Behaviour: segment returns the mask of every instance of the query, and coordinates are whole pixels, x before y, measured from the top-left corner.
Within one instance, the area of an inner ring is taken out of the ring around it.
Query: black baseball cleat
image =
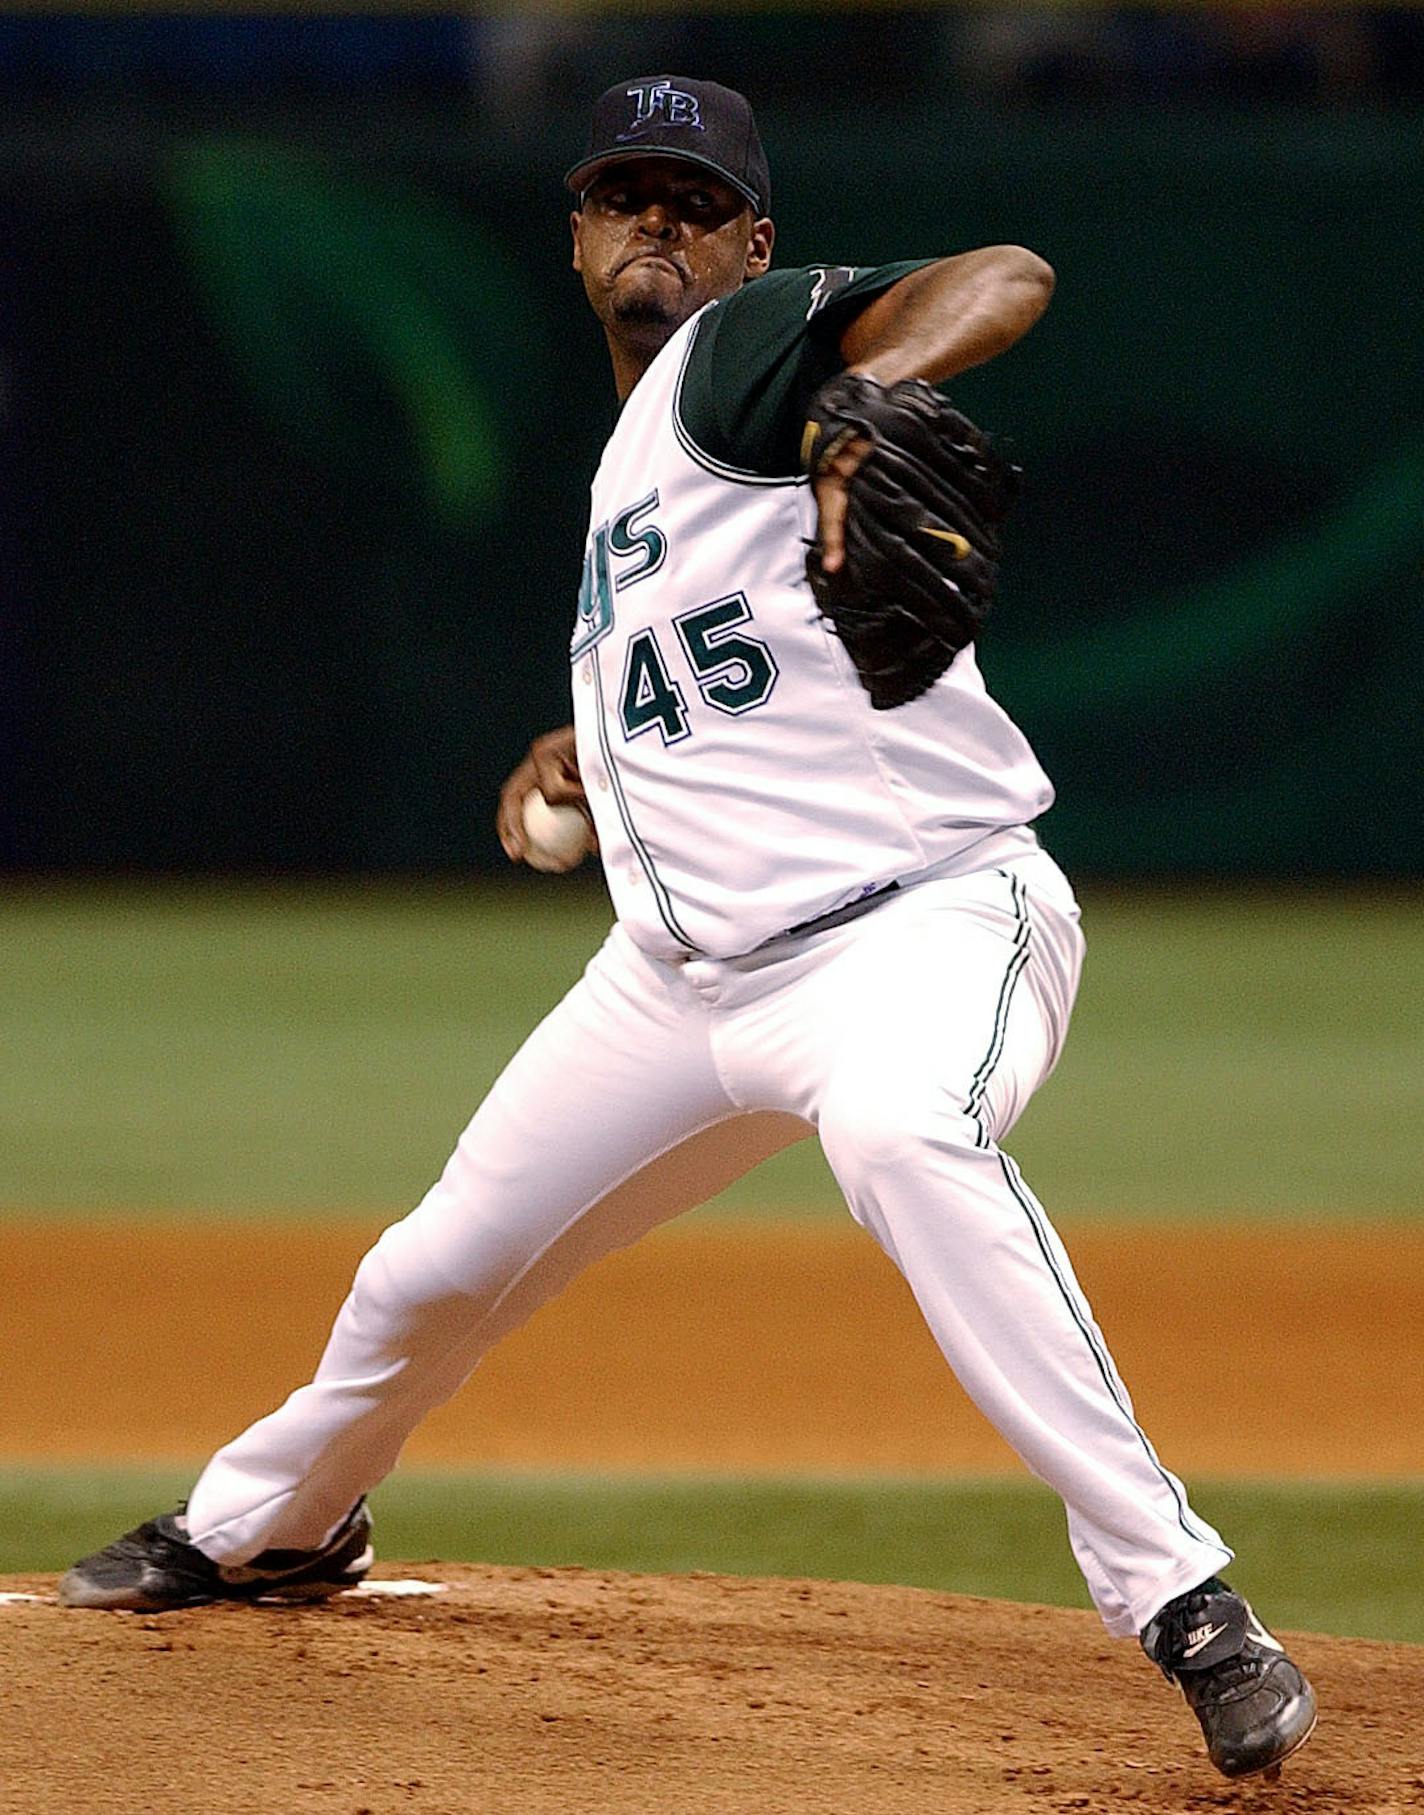
[[[144,1524],[72,1566],[59,1581],[59,1603],[73,1607],[154,1611],[195,1606],[222,1600],[318,1600],[357,1585],[373,1563],[370,1515],[362,1498],[325,1546],[318,1551],[268,1550],[241,1566],[217,1565],[188,1540],[183,1505]]]
[[[1258,1621],[1247,1601],[1214,1576],[1193,1590],[1171,1601],[1150,1621],[1139,1638],[1144,1652],[1181,1690],[1201,1725],[1212,1764],[1231,1779],[1275,1770],[1308,1740],[1317,1722],[1313,1689],[1279,1643]]]

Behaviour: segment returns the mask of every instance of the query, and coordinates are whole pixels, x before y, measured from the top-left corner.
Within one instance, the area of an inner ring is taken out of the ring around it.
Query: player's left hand
[[[818,537],[808,548],[806,571],[819,611],[843,645],[874,708],[882,711],[908,703],[927,691],[976,635],[995,596],[1000,553],[999,531],[1017,490],[1018,470],[993,451],[986,436],[923,380],[903,380],[885,387],[867,373],[848,369],[822,385],[810,402],[801,456],[818,498]]]
[[[851,481],[872,445],[868,438],[858,437],[845,443],[823,469],[819,469],[813,487],[818,509],[818,534],[822,571],[832,575],[843,566],[845,558],[845,532]]]

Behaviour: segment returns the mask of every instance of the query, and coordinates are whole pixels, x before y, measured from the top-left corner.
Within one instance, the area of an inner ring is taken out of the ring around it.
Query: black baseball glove
[[[832,574],[823,571],[819,541],[811,544],[805,566],[818,608],[844,644],[875,709],[899,707],[927,691],[978,632],[995,595],[1000,554],[999,529],[1015,496],[1020,470],[993,453],[985,436],[923,380],[902,381],[887,388],[864,375],[844,372],[821,386],[811,401],[802,448],[803,464],[814,480],[824,474],[847,442],[864,437],[872,446],[848,484],[844,563]]]

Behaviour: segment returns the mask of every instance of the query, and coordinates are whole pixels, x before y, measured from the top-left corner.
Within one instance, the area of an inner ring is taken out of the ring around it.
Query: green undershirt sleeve
[[[819,385],[843,367],[838,342],[847,322],[873,298],[930,260],[911,260],[873,267],[813,267],[768,273],[707,310],[695,327],[675,405],[680,436],[697,458],[726,476],[751,482],[793,478],[799,475],[799,449],[807,402]]]

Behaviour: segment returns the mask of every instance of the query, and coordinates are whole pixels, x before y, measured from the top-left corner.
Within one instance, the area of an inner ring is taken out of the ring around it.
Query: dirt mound
[[[1320,1815],[1424,1809],[1418,1711],[1424,1703],[1424,1648],[1303,1636],[1292,1647],[1317,1683],[1324,1711],[1319,1732],[1277,1785],[1231,1786],[1206,1766],[1192,1717],[1132,1646],[1108,1641],[1091,1615],[887,1587],[698,1576],[676,1578],[418,1564],[385,1570],[449,1584],[437,1598],[346,1598],[312,1609],[220,1607],[156,1616],[80,1613],[34,1603],[1,1605],[0,1811],[167,1811],[356,1815],[650,1811],[985,1812],[1263,1810]],[[3,1586],[52,1594],[52,1578],[29,1578]]]

